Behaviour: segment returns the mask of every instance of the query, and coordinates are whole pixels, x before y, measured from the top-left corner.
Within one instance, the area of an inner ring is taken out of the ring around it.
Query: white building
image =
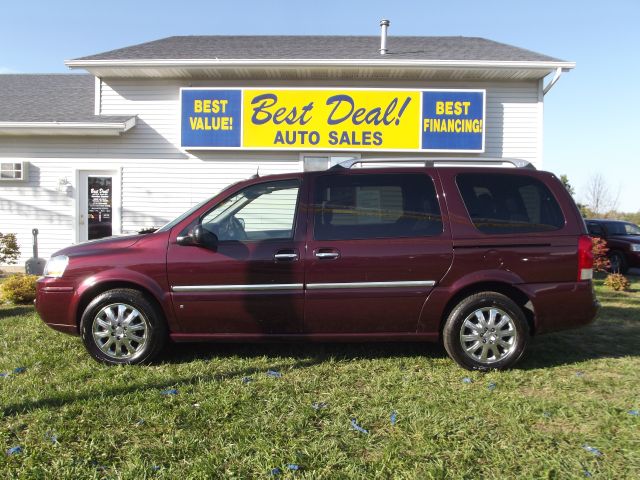
[[[298,36],[192,36],[168,38],[65,62],[70,68],[90,72],[82,75],[0,75],[0,233],[17,233],[22,252],[21,265],[31,256],[32,228],[39,228],[40,256],[45,258],[66,245],[109,234],[136,233],[142,229],[161,225],[204,198],[211,196],[229,184],[247,177],[295,170],[324,168],[346,157],[417,156],[513,157],[528,160],[539,168],[542,164],[544,95],[563,71],[571,70],[575,64],[480,38],[452,37],[389,37],[386,54],[381,54],[378,37]],[[220,98],[229,98],[230,111],[221,110]],[[465,100],[478,110],[465,117]],[[266,108],[273,98],[261,95],[278,94],[279,104]],[[255,109],[262,105],[265,121],[260,124]],[[288,134],[298,137],[292,145],[284,143]],[[436,112],[426,112],[432,100]],[[401,113],[404,98],[409,106]],[[300,117],[307,105],[307,117]]]

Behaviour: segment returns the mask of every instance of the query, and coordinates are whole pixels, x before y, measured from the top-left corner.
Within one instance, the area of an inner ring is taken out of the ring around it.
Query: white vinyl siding
[[[74,242],[76,237],[77,170],[107,168],[120,170],[122,182],[121,203],[122,221],[122,233],[133,233],[143,228],[162,225],[205,197],[212,196],[231,183],[259,174],[264,175],[302,170],[301,152],[296,150],[278,152],[206,151],[185,152],[179,148],[179,88],[183,86],[240,86],[271,85],[267,82],[246,82],[230,83],[116,79],[105,79],[97,84],[100,92],[100,112],[104,115],[137,115],[137,122],[134,128],[118,137],[36,137],[0,136],[0,161],[5,162],[29,162],[28,181],[14,184],[0,182],[0,233],[17,233],[22,252],[21,265],[31,256],[31,229],[39,228],[40,256],[45,258],[55,251]],[[542,110],[537,81],[488,83],[472,82],[372,82],[331,82],[331,87],[464,88],[487,88],[486,152],[479,156],[519,157],[541,165],[541,114]],[[277,86],[324,86],[321,81],[281,82]],[[365,159],[368,155],[379,156],[374,150],[357,152]]]
[[[73,195],[68,193],[66,186],[60,184],[60,179],[68,178],[72,182],[72,161],[62,159],[54,161],[39,160],[32,163],[28,170],[28,178],[25,182],[17,183],[0,182],[0,233],[16,233],[21,255],[17,265],[24,267],[24,262],[32,256],[32,228],[38,228],[39,256],[45,258],[54,251],[71,244],[75,213]],[[5,141],[0,138],[0,146]]]

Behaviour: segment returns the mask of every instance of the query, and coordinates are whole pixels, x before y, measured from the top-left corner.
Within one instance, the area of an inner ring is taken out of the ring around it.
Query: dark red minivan
[[[105,239],[72,246],[57,252],[48,262],[44,277],[38,281],[37,310],[44,321],[54,329],[81,336],[90,354],[100,362],[133,364],[150,361],[169,339],[180,342],[207,341],[253,342],[271,340],[339,341],[442,341],[450,357],[468,369],[508,368],[521,358],[531,335],[580,326],[592,322],[598,308],[591,284],[592,269],[591,240],[572,198],[553,174],[528,168],[475,167],[451,162],[446,167],[425,159],[419,166],[394,166],[387,158],[379,168],[351,168],[354,163],[375,167],[374,161],[349,162],[324,171],[258,177],[233,185],[150,234]]]

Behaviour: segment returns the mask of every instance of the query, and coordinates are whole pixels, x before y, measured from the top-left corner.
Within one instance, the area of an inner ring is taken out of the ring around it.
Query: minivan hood
[[[133,235],[113,236],[81,243],[67,247],[55,253],[54,255],[80,256],[103,253],[109,251],[130,247],[148,235],[140,234]]]

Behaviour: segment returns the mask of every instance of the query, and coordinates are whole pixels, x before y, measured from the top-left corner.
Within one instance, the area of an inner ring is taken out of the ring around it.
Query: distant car
[[[611,263],[611,271],[622,273],[627,273],[630,267],[640,267],[640,227],[632,223],[623,221],[594,219],[589,219],[585,221],[590,235],[602,238],[606,241],[610,250],[608,255]]]

